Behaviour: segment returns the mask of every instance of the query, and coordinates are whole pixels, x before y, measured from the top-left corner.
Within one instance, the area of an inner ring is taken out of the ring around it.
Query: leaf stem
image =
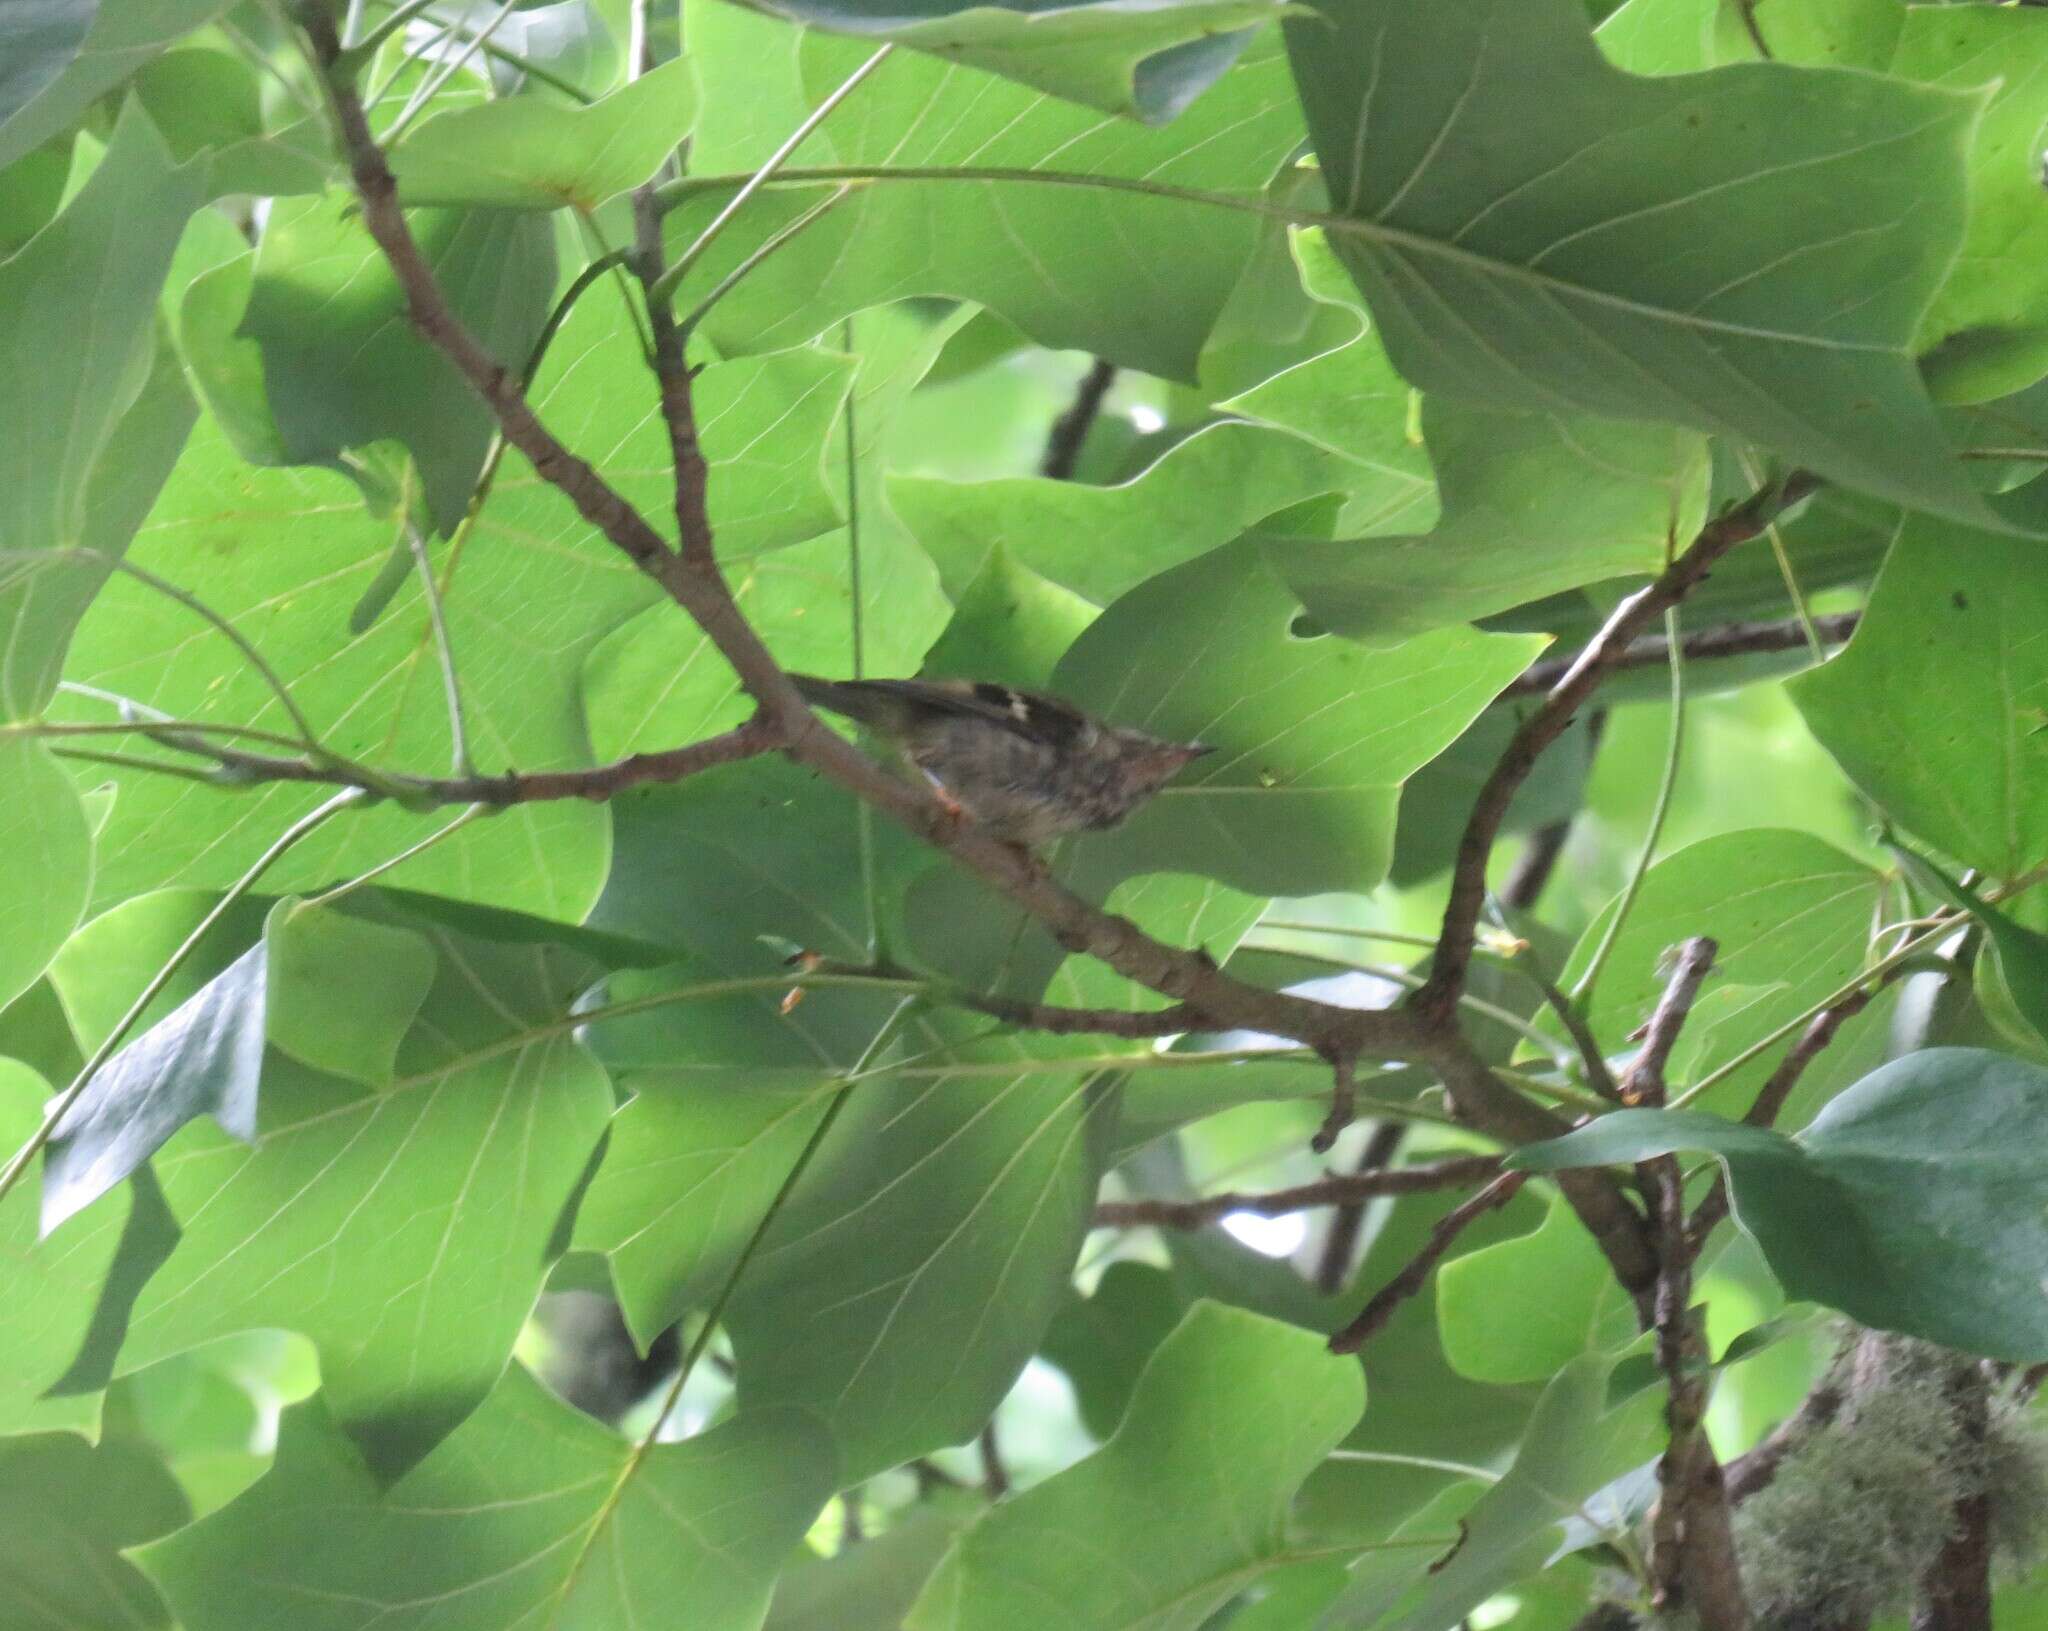
[[[648,300],[657,304],[670,300],[683,279],[756,192],[780,171],[790,157],[832,112],[894,51],[893,43],[880,46],[807,116],[788,137],[744,182],[673,265],[667,268],[648,289]],[[666,188],[655,192],[658,209]]]
[[[1684,659],[1676,604],[1664,611],[1665,634],[1669,656],[1671,721],[1662,778],[1641,850],[1590,961],[1570,991],[1569,1000],[1575,1004],[1582,1002],[1599,976],[1636,901],[1658,847],[1675,788],[1683,747],[1685,714]]]
[[[676,325],[685,338],[702,322],[712,308],[747,276],[776,252],[850,195],[859,184],[848,181],[772,234],[744,258],[713,287]]]

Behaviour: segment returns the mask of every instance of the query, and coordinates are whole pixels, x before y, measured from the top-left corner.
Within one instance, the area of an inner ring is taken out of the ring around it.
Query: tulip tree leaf
[[[203,1123],[192,1124],[154,1163],[182,1238],[136,1301],[120,1363],[128,1371],[232,1331],[284,1325],[315,1340],[328,1404],[384,1477],[413,1464],[482,1398],[499,1372],[545,1274],[562,1206],[581,1176],[612,1106],[606,1074],[559,1025],[570,1001],[596,973],[583,959],[541,946],[494,947],[436,930],[436,981],[399,1053],[397,1079],[373,1093],[268,1052],[256,1139],[245,1146]]]
[[[856,165],[882,171],[780,250],[712,309],[704,330],[725,355],[804,342],[849,312],[922,293],[970,299],[991,308],[1043,345],[1080,347],[1165,377],[1193,380],[1202,344],[1256,249],[1262,227],[1253,216],[1143,189],[1038,184],[1004,175],[967,185],[923,176],[930,166],[1098,174],[1170,188],[1260,188],[1301,141],[1300,111],[1274,34],[1253,40],[1239,65],[1167,129],[1152,131],[930,58],[896,54],[847,100],[802,151],[804,166]],[[722,4],[691,7],[687,27],[706,93],[683,203],[667,219],[667,243],[678,254],[800,121],[872,53],[868,44],[805,31]],[[797,215],[829,196],[830,183],[762,193],[717,241],[681,287],[684,310]],[[1059,246],[1049,257],[1029,246]]]
[[[1879,576],[1868,610],[1848,646],[1826,664],[1796,678],[1788,688],[1814,733],[1855,783],[1895,821],[1964,864],[2010,878],[2048,855],[2048,641],[2048,583],[2038,546],[1917,516],[1909,518]],[[1939,712],[1939,728],[1931,728],[1930,707]]]
[[[1681,79],[1637,79],[1603,61],[1577,0],[1453,0],[1420,8],[1392,0],[1344,0],[1321,15],[1284,24],[1313,137],[1340,221],[1330,239],[1368,299],[1397,368],[1419,388],[1507,409],[1671,421],[1764,444],[1847,485],[1987,523],[1994,511],[1964,480],[1913,365],[1910,344],[1964,234],[1964,155],[1985,98],[1858,72],[1757,62]],[[1903,187],[1916,199],[1910,213],[1894,207]]]
[[[71,1631],[131,1631],[169,1626],[170,1618],[158,1594],[122,1551],[172,1531],[189,1518],[188,1502],[162,1461],[145,1445],[108,1442],[95,1447],[72,1434],[46,1433],[0,1440],[0,1540],[9,1564],[0,1578],[0,1613],[11,1626],[61,1626]]]
[[[687,1603],[689,1623],[706,1631],[752,1631],[760,1625],[777,1571],[835,1485],[831,1443],[813,1419],[792,1411],[751,1413],[686,1442],[659,1444],[640,1461],[632,1444],[554,1398],[515,1363],[472,1418],[388,1492],[380,1489],[320,1397],[286,1413],[274,1469],[231,1505],[138,1554],[191,1631],[299,1622],[327,1631],[499,1631],[512,1625],[657,1623]]]
[[[1299,605],[1259,557],[1257,535],[1148,581],[1113,604],[1078,639],[1056,670],[1053,688],[1105,718],[1219,750],[1194,765],[1115,833],[1090,837],[1083,859],[1091,877],[1115,871],[1181,871],[1207,876],[1256,894],[1305,894],[1332,888],[1370,889],[1387,872],[1400,783],[1449,744],[1546,643],[1541,636],[1488,635],[1463,627],[1443,628],[1381,651],[1335,637],[1304,638],[1295,631]]]
[[[1044,0],[1022,5],[972,5],[950,0],[913,0],[884,18],[849,0],[771,0],[763,9],[822,29],[868,40],[891,41],[993,73],[1094,108],[1159,124],[1175,118],[1236,60],[1251,30],[1281,14],[1276,0],[1172,0],[1167,5],[1134,0]]]
[[[2048,1355],[2048,1186],[2034,1153],[2048,1127],[2048,1069],[1978,1049],[1933,1047],[1886,1064],[1828,1103],[1807,1127],[1792,1137],[1693,1111],[1620,1110],[1564,1137],[1515,1151],[1509,1164],[1539,1171],[1635,1161],[1676,1150],[1705,1151],[1720,1157],[1727,1169],[1736,1217],[1756,1238],[1789,1297],[1825,1303],[1866,1324],[1996,1358],[2028,1362]]]
[[[570,108],[532,96],[508,98],[446,113],[424,123],[393,152],[391,164],[404,204],[417,205],[483,205],[510,209],[594,211],[607,200],[646,181],[688,133],[697,108],[694,68],[686,58],[666,63],[588,108]]]
[[[956,1543],[904,1622],[910,1631],[989,1631],[1012,1625],[1020,1593],[1062,1625],[1088,1631],[1143,1625],[1163,1631],[1192,1631],[1246,1586],[1291,1560],[1288,1512],[1295,1490],[1357,1419],[1366,1397],[1356,1362],[1331,1356],[1315,1334],[1239,1309],[1200,1301],[1153,1353],[1118,1429],[1094,1455],[993,1511]],[[1077,1559],[1101,1559],[1101,1566],[1074,1567]]]

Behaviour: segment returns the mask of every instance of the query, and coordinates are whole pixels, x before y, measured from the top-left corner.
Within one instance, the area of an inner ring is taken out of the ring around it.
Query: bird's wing
[[[1088,730],[1091,724],[1086,715],[1060,699],[989,682],[904,680],[810,681],[808,676],[793,676],[809,701],[875,724],[905,724],[920,712],[975,718],[1002,727],[1030,740],[1064,746]]]

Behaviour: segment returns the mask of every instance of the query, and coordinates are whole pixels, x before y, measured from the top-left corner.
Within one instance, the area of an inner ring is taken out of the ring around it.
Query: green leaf
[[[1192,1631],[1246,1586],[1295,1559],[1287,1512],[1295,1491],[1358,1417],[1366,1390],[1355,1362],[1330,1356],[1315,1335],[1239,1310],[1198,1303],[1153,1355],[1120,1428],[1094,1456],[995,1509],[960,1540],[905,1621],[911,1631],[971,1631],[1018,1626],[1028,1597],[1030,1618],[1090,1631],[1143,1624],[1161,1631]],[[1075,1567],[1078,1559],[1100,1559],[1104,1566]]]
[[[959,600],[943,635],[927,654],[918,672],[926,677],[954,677],[1038,690],[1047,686],[1062,655],[1097,614],[1095,605],[1010,558],[1006,548],[997,542]]]
[[[578,109],[532,96],[508,98],[443,114],[426,121],[393,152],[390,163],[405,205],[480,205],[529,210],[575,209],[590,213],[611,198],[647,181],[688,133],[696,113],[697,91],[693,65],[678,57],[592,105]]]
[[[298,1623],[314,1631],[500,1631],[511,1626],[657,1624],[685,1603],[692,1631],[751,1631],[760,1624],[777,1571],[835,1485],[830,1444],[812,1419],[793,1411],[751,1413],[688,1442],[657,1444],[641,1459],[632,1445],[550,1395],[515,1364],[475,1415],[429,1459],[382,1493],[319,1399],[286,1413],[275,1469],[237,1501],[138,1555],[191,1631]]]
[[[214,49],[174,49],[146,64],[133,81],[134,96],[157,123],[173,153],[182,161],[200,160],[210,198],[242,192],[267,197],[319,192],[341,173],[325,123],[307,116],[283,131],[266,132],[262,111],[263,85],[251,63]]]
[[[1138,0],[1041,0],[1018,6],[961,4],[959,0],[915,0],[883,18],[849,0],[768,0],[765,10],[827,31],[900,44],[1013,80],[1111,114],[1129,115],[1156,125],[1175,118],[1232,65],[1254,28],[1281,14],[1277,0],[1174,0],[1162,5]]]
[[[1275,38],[1255,39],[1239,64],[1166,131],[1147,131],[932,59],[898,54],[851,96],[801,152],[803,166],[859,165],[882,172],[758,269],[712,310],[704,330],[725,355],[806,341],[848,312],[915,294],[946,294],[990,306],[1042,345],[1078,347],[1160,375],[1194,380],[1199,349],[1258,243],[1257,218],[1148,190],[998,178],[961,182],[920,172],[967,167],[1109,177],[1167,188],[1260,190],[1301,141],[1300,115]],[[706,95],[685,187],[693,196],[668,218],[667,243],[679,253],[807,113],[871,53],[869,48],[716,4],[690,7],[688,30]],[[693,271],[678,300],[684,309],[790,220],[826,195],[823,186],[778,188],[759,195]]]
[[[1703,518],[1709,465],[1705,438],[1669,427],[1572,416],[1491,411],[1431,396],[1423,401],[1422,426],[1439,483],[1444,518],[1428,535],[1320,540],[1283,539],[1267,545],[1271,559],[1318,624],[1335,633],[1382,642],[1485,616],[1579,585],[1658,571],[1675,541],[1689,540]]]
[[[465,511],[495,425],[490,411],[446,358],[409,326],[398,281],[363,225],[353,192],[338,192],[274,206],[259,247],[254,284],[241,332],[261,346],[268,399],[285,446],[295,462],[329,463],[381,439],[400,440],[417,461],[429,512],[440,531],[452,530]],[[499,210],[414,211],[412,232],[457,315],[488,352],[518,367],[538,337],[556,277],[553,239],[546,222]]]
[[[1439,1631],[1522,1577],[1540,1570],[1557,1547],[1561,1529],[1587,1498],[1646,1456],[1656,1444],[1663,1400],[1648,1392],[1611,1411],[1606,1409],[1610,1360],[1598,1355],[1571,1359],[1542,1392],[1511,1467],[1460,1518],[1455,1542],[1435,1558],[1412,1568],[1405,1591],[1388,1592],[1386,1579],[1362,1579],[1330,1608],[1329,1623],[1382,1625],[1392,1631]],[[1371,1619],[1357,1614],[1369,1591],[1387,1598]]]
[[[1258,535],[1155,578],[1121,598],[1086,630],[1058,666],[1054,688],[1107,719],[1218,748],[1115,832],[1087,838],[1082,860],[1091,878],[1141,870],[1194,872],[1258,894],[1306,894],[1331,888],[1370,889],[1388,870],[1400,782],[1448,745],[1545,644],[1539,636],[1487,636],[1469,628],[1446,628],[1377,652],[1334,637],[1303,638],[1295,632],[1298,603],[1262,561]]]
[[[917,1594],[970,1517],[970,1512],[947,1510],[926,1501],[893,1514],[886,1532],[843,1547],[829,1560],[801,1552],[782,1572],[762,1631],[901,1631],[904,1617]]]
[[[1153,577],[1214,551],[1272,513],[1307,497],[1340,490],[1349,479],[1338,457],[1298,437],[1255,426],[1227,423],[1206,428],[1177,444],[1142,474],[1114,488],[1022,476],[967,483],[906,476],[891,478],[888,496],[910,531],[936,563],[949,594],[961,598],[999,548],[1015,563],[1090,601],[1103,605]],[[1402,476],[1404,489],[1413,492],[1422,478]]]
[[[1619,1110],[1570,1135],[1516,1151],[1509,1164],[1539,1171],[1633,1161],[1681,1149],[1713,1152],[1727,1168],[1737,1218],[1756,1236],[1788,1296],[1822,1302],[1861,1322],[1996,1358],[2029,1361],[2048,1355],[2048,1190],[2033,1151],[2048,1124],[2048,1070],[1975,1048],[1936,1048],[1909,1055],[1879,1069],[1830,1102],[1804,1130],[1791,1137],[1697,1112]]]
[[[1947,449],[1909,353],[1920,319],[1951,263],[1964,226],[1962,163],[1983,99],[1844,70],[1753,64],[1682,79],[1637,79],[1608,67],[1591,41],[1578,0],[1454,0],[1421,8],[1385,0],[1344,0],[1320,19],[1285,24],[1310,127],[1341,222],[1327,230],[1379,319],[1396,366],[1420,388],[1508,409],[1670,421],[1763,444],[1836,480],[1917,505],[1988,518]],[[1895,208],[1903,188],[1916,200],[1909,213]],[[1842,289],[1869,291],[1845,306]]]
[[[227,9],[231,0],[165,0],[145,7],[80,0],[45,0],[39,5],[11,7],[0,27],[0,167],[70,127],[90,104],[172,43]]]
[[[1815,837],[1790,831],[1754,828],[1703,840],[1661,860],[1647,872],[1629,918],[1616,937],[1600,977],[1588,996],[1584,1012],[1595,1036],[1614,1052],[1651,1013],[1667,979],[1660,966],[1667,949],[1696,934],[1712,937],[1719,949],[1707,989],[1749,987],[1756,998],[1716,1026],[1709,1042],[1689,1055],[1695,1072],[1717,1069],[1763,1038],[1798,1019],[1860,972],[1882,880],[1878,874]],[[1709,1097],[1708,1103],[1741,1108],[1772,1063],[1760,1059],[1731,1074]],[[1587,927],[1560,978],[1565,989],[1572,987],[1604,937],[1614,908],[1612,902]],[[1540,1015],[1538,1023],[1550,1032],[1555,1020]]]
[[[373,1087],[390,1082],[401,1043],[433,984],[437,963],[431,946],[417,933],[364,920],[318,905],[287,898],[271,911],[264,933],[266,1035],[270,1043],[307,1065]]]
[[[34,1189],[24,1182],[0,1203],[0,1258],[8,1263],[8,1295],[0,1305],[0,1436],[42,1428],[76,1427],[89,1432],[97,1415],[96,1399],[46,1397],[47,1390],[65,1375],[92,1325],[100,1291],[129,1217],[130,1199],[127,1190],[102,1202],[91,1214],[42,1239]],[[51,1086],[27,1067],[11,1059],[0,1059],[0,1145],[11,1151],[22,1146],[40,1123]]]
[[[952,1048],[934,1074],[863,1083],[741,1279],[729,1315],[744,1408],[800,1403],[825,1415],[840,1446],[843,1476],[850,1482],[973,1435],[1012,1385],[1065,1297],[1070,1272],[1089,1224],[1115,1114],[1115,1097],[1094,1072],[1031,1072],[1036,1046],[995,1040]],[[914,1046],[945,1042],[947,1033],[920,1026],[908,1033]]]
[[[137,1300],[120,1360],[125,1372],[231,1332],[274,1325],[302,1331],[317,1343],[328,1403],[384,1477],[413,1464],[479,1401],[501,1368],[555,1251],[561,1209],[583,1174],[612,1105],[608,1080],[564,1025],[570,1000],[592,980],[591,964],[549,948],[492,946],[433,931],[440,972],[398,1056],[398,1078],[374,1094],[310,1070],[273,1049],[264,1059],[261,1114],[254,1146],[243,1146],[203,1123],[191,1125],[154,1163],[183,1237]]]
[[[1541,1227],[1532,1234],[1467,1253],[1445,1264],[1438,1277],[1437,1310],[1445,1358],[1461,1374],[1481,1383],[1544,1382],[1568,1362],[1589,1351],[1612,1351],[1624,1347],[1638,1335],[1629,1298],[1618,1286],[1602,1252],[1562,1199],[1554,1202]]]
[[[2048,615],[2048,585],[2036,545],[1910,516],[1881,573],[1864,618],[1845,651],[1787,686],[1812,730],[1855,783],[1895,821],[1964,864],[2010,878],[2048,855],[2048,655],[2037,635]],[[1930,712],[1931,700],[1968,698],[1968,704]]]
[[[1932,389],[1943,400],[1979,401],[2022,388],[2048,373],[2048,276],[2041,270],[2048,234],[2041,221],[2040,137],[2048,112],[2048,20],[2008,8],[1913,6],[1893,11],[1898,32],[1896,55],[1886,65],[1894,76],[1937,86],[1991,90],[1968,156],[1968,217],[1961,252],[1913,338]]]
[[[76,789],[62,767],[39,741],[0,738],[0,784],[7,792],[0,804],[0,1005],[11,1001],[35,982],[81,918],[91,886],[94,842]]]
[[[67,1631],[125,1631],[168,1626],[170,1617],[149,1581],[122,1554],[127,1549],[165,1534],[186,1521],[190,1511],[174,1480],[155,1456],[132,1444],[106,1444],[95,1448],[71,1434],[39,1434],[0,1441],[0,1549],[9,1561],[0,1578],[0,1619],[19,1627],[55,1626]]]
[[[244,1143],[255,1140],[265,1032],[265,963],[261,948],[251,948],[172,1013],[123,1046],[91,1080],[48,1144],[43,1170],[42,1223],[47,1233],[131,1174],[187,1122],[204,1113]]]
[[[65,643],[106,570],[98,558],[12,552],[83,550],[116,556],[168,470],[190,421],[175,363],[158,367],[155,303],[185,223],[202,198],[200,170],[176,167],[147,116],[130,107],[117,125],[106,158],[62,215],[0,268],[0,308],[36,317],[14,325],[0,344],[0,416],[12,429],[0,442],[0,561],[0,714],[11,720],[40,713],[54,690]],[[76,337],[70,363],[61,371],[47,368],[45,324]]]

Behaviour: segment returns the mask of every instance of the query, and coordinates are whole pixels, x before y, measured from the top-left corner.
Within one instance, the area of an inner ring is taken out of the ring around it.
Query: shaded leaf
[[[1567,1204],[1559,1198],[1535,1233],[1459,1255],[1439,1270],[1436,1311],[1446,1360],[1461,1374],[1477,1381],[1497,1383],[1542,1382],[1585,1352],[1618,1350],[1637,1336],[1631,1300],[1617,1284],[1604,1255]]]
[[[1538,1170],[1633,1161],[1680,1149],[1709,1151],[1726,1164],[1737,1218],[1756,1236],[1788,1296],[1823,1302],[1866,1324],[1994,1357],[2025,1361],[2048,1355],[2048,1189],[2033,1153],[2048,1121],[2048,1070],[1975,1048],[1932,1048],[1880,1068],[1830,1102],[1804,1130],[1791,1137],[1692,1111],[1619,1110],[1574,1133],[1515,1152],[1509,1164]]]
[[[795,1411],[755,1412],[687,1442],[656,1445],[639,1461],[632,1445],[551,1396],[515,1364],[471,1420],[396,1486],[382,1493],[320,1398],[287,1412],[274,1469],[247,1494],[138,1556],[192,1631],[291,1623],[324,1630],[502,1631],[511,1626],[653,1624],[687,1603],[690,1626],[708,1631],[751,1631],[760,1624],[777,1570],[835,1484],[830,1444],[811,1419]]]
[[[507,98],[447,113],[424,122],[392,154],[391,167],[405,205],[480,205],[517,209],[593,211],[609,199],[646,181],[689,132],[698,104],[694,70],[689,60],[677,57],[592,105],[576,109],[533,96]]]
[[[10,6],[0,26],[0,167],[68,128],[99,97],[176,40],[227,9],[232,0],[166,0],[145,6],[77,0],[35,0]]]
[[[1388,869],[1400,782],[1451,742],[1543,646],[1539,637],[1485,635],[1468,628],[1441,629],[1380,652],[1334,637],[1304,639],[1295,631],[1298,603],[1261,560],[1257,535],[1143,584],[1116,602],[1077,639],[1055,673],[1055,690],[1119,723],[1217,747],[1116,832],[1088,838],[1083,863],[1090,874],[1164,870],[1198,873],[1255,893],[1308,894],[1324,888],[1371,888]]]
[[[274,908],[265,925],[264,944],[266,1000],[265,1033],[270,1042],[302,1063],[372,1087],[389,1082],[402,1041],[433,984],[436,960],[431,946],[416,933],[363,920],[320,905],[287,899]]]
[[[958,1542],[905,1621],[912,1631],[961,1631],[1014,1625],[1020,1593],[1028,1592],[1036,1614],[1075,1628],[1152,1627],[1159,1631],[1190,1631],[1265,1572],[1292,1560],[1287,1510],[1297,1487],[1356,1419],[1364,1403],[1365,1388],[1355,1362],[1329,1355],[1315,1335],[1240,1310],[1199,1302],[1153,1354],[1120,1427],[1095,1455],[992,1511]]]
[[[1913,335],[1963,236],[1963,158],[1983,99],[1843,70],[1748,64],[1677,80],[1619,74],[1600,58],[1577,0],[1461,0],[1419,8],[1380,0],[1346,0],[1320,20],[1285,24],[1313,136],[1339,215],[1330,238],[1372,305],[1397,368],[1420,388],[1512,409],[1672,421],[1762,444],[1849,485],[1952,514],[1990,519],[1949,453],[1909,352]],[[1902,187],[1916,199],[1912,212],[1895,209]]]
[[[1193,380],[1202,343],[1258,243],[1257,218],[1153,192],[994,178],[968,185],[914,173],[934,167],[1040,170],[1138,180],[1164,187],[1259,190],[1299,143],[1302,123],[1274,36],[1255,38],[1240,63],[1166,131],[1145,130],[934,59],[898,54],[837,111],[801,154],[805,166],[856,165],[884,171],[763,265],[711,312],[705,331],[726,355],[809,340],[845,313],[917,293],[961,297],[991,307],[1043,345],[1080,347],[1153,373]],[[738,185],[871,51],[867,44],[806,32],[720,4],[690,8],[690,46],[707,91],[684,205],[668,217],[668,244],[680,253]],[[696,268],[679,296],[685,308],[782,226],[827,194],[822,187],[790,187],[760,195]],[[1030,246],[1058,246],[1050,258]]]
[[[35,982],[81,918],[91,885],[94,843],[77,791],[62,767],[39,741],[0,738],[0,784],[7,792],[0,804],[0,1003],[10,1002]]]
[[[301,1330],[318,1345],[327,1403],[384,1477],[413,1464],[481,1399],[500,1370],[549,1266],[562,1207],[580,1180],[612,1106],[606,1075],[562,1026],[570,1001],[594,976],[589,963],[549,948],[491,946],[435,930],[439,974],[398,1056],[398,1077],[378,1093],[312,1071],[274,1050],[265,1057],[258,1136],[247,1147],[198,1122],[154,1163],[183,1237],[140,1295],[120,1358],[126,1371],[223,1335],[268,1325]]]
[[[134,1443],[94,1446],[71,1434],[51,1433],[0,1440],[0,1553],[9,1561],[0,1576],[0,1615],[16,1627],[59,1626],[65,1631],[123,1631],[168,1626],[170,1617],[152,1586],[122,1552],[177,1528],[190,1515],[185,1499],[159,1459]]]
[[[2039,635],[2048,622],[2048,580],[2036,546],[1915,515],[1908,519],[1879,576],[1868,610],[1848,646],[1826,664],[1794,679],[1787,688],[1814,733],[1856,784],[1899,824],[1963,863],[2006,878],[2048,856],[2048,644]]]
[[[434,525],[447,532],[462,518],[495,425],[489,409],[442,354],[411,328],[396,277],[362,224],[352,191],[274,206],[259,247],[253,286],[241,333],[261,346],[268,401],[293,462],[326,463],[384,438],[403,442],[416,459]],[[455,312],[489,353],[518,365],[528,355],[546,315],[556,275],[553,241],[546,223],[501,210],[415,211],[409,225]]]

